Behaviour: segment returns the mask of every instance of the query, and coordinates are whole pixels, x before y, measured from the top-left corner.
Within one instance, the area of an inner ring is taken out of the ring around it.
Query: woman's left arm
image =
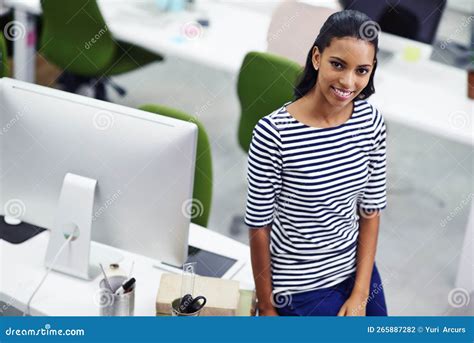
[[[371,153],[369,166],[370,174],[369,180],[366,186],[370,191],[363,194],[358,205],[358,210],[360,211],[358,244],[357,248],[356,279],[351,294],[341,308],[338,314],[340,316],[366,316],[366,306],[369,299],[370,283],[375,259],[380,219],[380,211],[385,208],[386,204],[386,129],[383,117],[376,110],[376,117],[374,121],[374,149]]]
[[[374,264],[378,237],[379,225],[380,217],[377,211],[372,213],[362,213],[359,222],[359,231],[357,255],[356,280],[351,294],[339,311],[338,316],[365,316],[366,307],[369,295],[371,277]]]

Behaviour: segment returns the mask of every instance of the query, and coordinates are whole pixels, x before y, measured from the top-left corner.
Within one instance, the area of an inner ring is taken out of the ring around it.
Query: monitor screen
[[[383,32],[390,33],[402,37],[418,41],[423,43],[432,44],[437,30],[440,19],[446,4],[446,0],[388,0],[384,1],[372,0],[342,0],[341,2],[345,9],[352,9],[362,12],[366,14],[379,24]]]

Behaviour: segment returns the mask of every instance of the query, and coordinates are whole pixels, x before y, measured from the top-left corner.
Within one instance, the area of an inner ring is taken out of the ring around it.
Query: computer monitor
[[[402,53],[407,46],[407,39],[412,41],[411,45],[417,47],[420,51],[421,57],[426,58],[430,57],[432,50],[432,44],[434,40],[440,20],[446,4],[446,0],[388,0],[384,1],[370,0],[342,0],[341,2],[344,8],[357,10],[366,14],[380,25],[382,32],[379,38],[379,47],[382,53],[386,53],[390,55]]]
[[[141,254],[156,260],[178,266],[182,265],[187,258],[190,215],[187,211],[192,197],[197,139],[197,126],[193,123],[174,119],[53,89],[6,78],[1,78],[0,86],[0,214],[40,227],[51,229],[53,234],[63,230],[69,230],[74,220],[67,221],[68,216],[78,217],[91,224],[92,240],[110,246]],[[69,263],[73,265],[78,256],[78,241],[88,235],[87,228],[79,227],[80,231],[77,242],[70,242]],[[96,255],[100,258],[113,253],[104,248]],[[79,255],[88,259],[89,251],[86,247]],[[58,218],[65,219],[65,224],[58,224]],[[63,271],[70,272],[66,265]]]

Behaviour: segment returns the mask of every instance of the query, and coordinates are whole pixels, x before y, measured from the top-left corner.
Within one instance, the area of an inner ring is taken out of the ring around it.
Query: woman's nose
[[[354,78],[352,73],[350,72],[345,72],[341,77],[339,81],[341,85],[342,86],[346,89],[353,90]]]

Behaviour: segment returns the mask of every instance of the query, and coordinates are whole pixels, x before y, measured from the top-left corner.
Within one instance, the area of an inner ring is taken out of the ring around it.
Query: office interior
[[[381,25],[379,62],[375,79],[375,94],[367,100],[382,112],[387,124],[387,208],[382,212],[376,259],[382,277],[389,316],[446,316],[473,315],[474,170],[474,3],[470,0],[375,1],[285,0],[197,0],[193,1],[123,0],[64,1],[0,0],[0,24],[3,37],[0,102],[2,160],[40,169],[45,179],[71,161],[55,159],[42,148],[60,149],[62,144],[74,144],[57,130],[62,124],[66,132],[78,135],[94,131],[94,137],[82,137],[84,147],[91,147],[106,138],[111,143],[127,142],[127,147],[100,146],[97,150],[97,167],[105,178],[105,161],[119,168],[142,163],[147,154],[130,156],[148,145],[169,140],[180,146],[173,153],[160,152],[164,162],[173,162],[160,176],[178,175],[179,184],[161,184],[148,173],[122,173],[117,168],[107,196],[94,203],[93,189],[103,187],[103,178],[82,186],[91,180],[78,179],[84,198],[83,213],[102,211],[94,218],[85,219],[94,232],[94,221],[106,223],[107,231],[82,234],[84,250],[96,236],[103,255],[117,253],[118,269],[136,274],[137,284],[133,310],[125,315],[158,315],[157,295],[163,273],[179,274],[177,268],[190,248],[200,250],[196,263],[205,276],[239,283],[226,285],[240,293],[239,309],[229,315],[250,315],[254,292],[247,226],[244,221],[247,192],[247,150],[241,129],[246,108],[277,108],[292,99],[268,94],[272,81],[247,100],[238,86],[246,76],[249,85],[301,66],[320,27],[331,13],[352,7],[382,18],[382,11],[389,14]],[[30,170],[13,174],[2,164],[2,216],[12,209],[34,224],[29,227],[7,223],[21,230],[4,227],[0,244],[0,315],[103,315],[99,287],[102,271],[78,278],[76,270],[53,268],[38,289],[51,262],[74,264],[60,259],[53,261],[64,239],[61,233],[53,245],[53,231],[38,229],[43,224],[54,225],[53,216],[47,216],[62,190],[74,192],[74,180],[47,190],[48,181],[33,177]],[[133,214],[140,206],[122,198],[116,186],[125,176],[148,179],[157,187],[168,187],[167,198],[153,199],[153,191],[138,181],[134,201],[176,202],[134,219]],[[94,22],[98,27],[77,52],[61,48],[66,38],[74,39],[74,30],[86,30],[86,26],[64,26],[64,32],[55,32],[58,26],[46,24],[65,13],[63,6],[73,6],[77,24]],[[271,64],[252,75],[245,74],[246,58],[253,53],[275,56],[286,63],[281,71]],[[24,128],[22,138],[38,150],[34,164],[14,154],[16,140],[8,141],[9,133]],[[82,130],[81,118],[68,123],[69,111],[60,112],[62,100],[72,101],[71,110],[82,108],[94,119],[95,128]],[[134,220],[147,225],[151,219],[161,217],[184,230],[178,233],[163,228],[159,240],[153,233],[133,224]],[[152,115],[162,115],[162,122],[181,128],[179,134],[165,129],[156,132],[156,142],[136,133],[155,130],[145,123]],[[122,44],[113,57],[92,55],[95,44],[101,45],[110,35]],[[121,216],[127,207],[130,212],[119,238],[114,242],[111,212]],[[22,176],[28,174],[28,182],[49,193],[46,201],[37,193],[7,185],[6,179],[22,186]],[[50,104],[56,107],[47,117],[58,125],[34,128],[40,123],[26,112],[38,114]],[[27,135],[22,119],[44,136]],[[190,147],[197,150],[196,162],[183,151]],[[81,7],[95,3],[94,18]],[[253,122],[270,113],[253,113]],[[63,198],[64,213],[73,210]],[[21,200],[19,194],[28,194],[28,204]],[[106,274],[116,273],[107,263]],[[75,261],[84,266],[84,254]],[[109,151],[115,158],[101,159]],[[194,200],[183,204],[186,194]],[[9,106],[19,112],[7,114]],[[14,92],[24,89],[26,96]],[[95,67],[82,73],[90,64]],[[38,155],[46,159],[43,166]],[[157,256],[151,246],[156,243]],[[201,194],[196,198],[196,186]]]

